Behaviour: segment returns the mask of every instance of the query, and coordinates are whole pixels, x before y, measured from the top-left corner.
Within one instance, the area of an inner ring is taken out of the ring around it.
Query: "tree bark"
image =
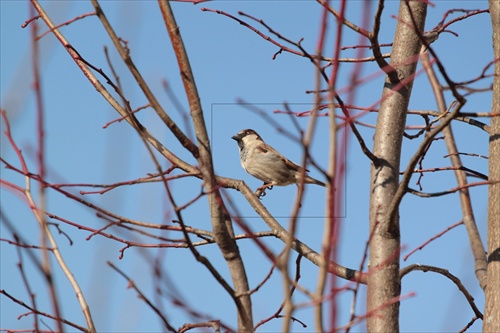
[[[423,2],[411,1],[412,2],[401,1],[399,11],[397,24],[390,61],[390,65],[394,71],[388,73],[382,95],[382,101],[377,121],[374,142],[374,153],[380,160],[379,166],[372,165],[371,172],[370,221],[370,257],[368,277],[367,308],[368,315],[367,322],[367,329],[371,332],[399,332],[399,299],[401,287],[398,275],[399,271],[400,232],[399,223],[399,214],[397,208],[393,214],[388,214],[388,208],[398,188],[399,182],[400,159],[401,147],[406,117],[417,61],[421,46],[421,41],[417,31],[422,33],[425,21],[427,5]],[[413,26],[412,15],[417,27]]]
[[[500,116],[495,116],[491,118],[489,142],[489,179],[490,183],[488,191],[488,249],[487,284],[485,290],[485,296],[486,302],[483,320],[483,332],[500,332],[500,225],[500,120]],[[496,61],[494,70],[492,104],[491,113],[498,115],[500,112],[500,0],[489,0],[489,4],[490,16],[493,30],[492,39],[494,54]]]

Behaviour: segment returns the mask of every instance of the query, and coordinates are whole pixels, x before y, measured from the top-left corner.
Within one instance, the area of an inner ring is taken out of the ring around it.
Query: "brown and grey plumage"
[[[240,161],[243,168],[251,175],[265,183],[258,189],[262,189],[276,185],[279,186],[284,186],[292,184],[299,184],[301,180],[301,173],[303,168],[285,157],[272,147],[263,141],[261,137],[252,129],[246,129],[231,137],[238,142],[240,157]],[[304,182],[323,186],[327,186],[323,182],[307,175],[307,172],[304,177]]]

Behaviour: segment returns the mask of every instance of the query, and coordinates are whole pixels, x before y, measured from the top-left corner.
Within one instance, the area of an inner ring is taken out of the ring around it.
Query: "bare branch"
[[[159,5],[177,60],[188,101],[192,120],[198,143],[199,156],[197,156],[204,182],[209,203],[212,227],[217,244],[228,266],[232,279],[235,293],[244,295],[240,297],[232,296],[238,310],[238,330],[243,331],[251,331],[253,327],[253,318],[251,300],[250,296],[245,294],[250,289],[244,265],[238,248],[234,239],[234,233],[230,219],[224,208],[223,200],[220,194],[217,181],[214,172],[210,144],[203,113],[194,77],[183,41],[169,2],[165,0],[159,0]]]
[[[409,273],[413,271],[434,272],[442,275],[446,277],[454,283],[462,293],[465,297],[469,303],[469,304],[477,317],[483,319],[483,314],[479,310],[475,304],[474,299],[465,287],[461,282],[459,278],[450,273],[448,270],[433,266],[416,264],[415,263],[400,270],[400,280]]]
[[[95,9],[98,16],[120,55],[129,69],[151,105],[165,124],[172,132],[183,146],[196,158],[197,158],[199,154],[198,149],[192,141],[180,130],[176,124],[168,115],[164,110],[152,92],[135,65],[127,49],[123,47],[116,33],[109,22],[97,0],[92,0],[91,2]]]
[[[70,326],[80,331],[88,333],[93,332],[83,327],[78,325],[72,322],[57,316],[54,316],[50,314],[40,311],[32,307],[31,307],[22,301],[9,294],[8,292],[2,289],[1,291],[0,289],[0,294],[4,295],[14,302],[25,308],[29,310],[34,314],[46,317],[65,324]],[[29,314],[24,314],[27,315]]]
[[[136,285],[134,281],[112,263],[109,261],[106,263],[113,269],[125,278],[128,282],[127,288],[133,288],[137,293],[140,299],[144,301],[158,316],[162,321],[166,329],[172,332],[177,332],[177,330],[170,324],[165,316],[159,310],[146,296]]]

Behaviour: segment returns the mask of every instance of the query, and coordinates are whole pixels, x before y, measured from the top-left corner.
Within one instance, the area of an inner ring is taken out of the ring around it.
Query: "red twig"
[[[4,295],[14,302],[27,309],[31,311],[29,312],[19,316],[18,319],[19,319],[24,316],[26,316],[30,314],[35,314],[43,316],[65,324],[74,328],[80,331],[89,333],[90,331],[86,328],[78,325],[70,321],[64,319],[60,317],[49,314],[38,310],[28,305],[27,304],[11,295],[6,291],[2,289],[1,291],[0,289],[0,294]],[[14,331],[9,331],[12,332]]]
[[[90,16],[96,15],[96,14],[95,10],[94,12],[91,12],[80,15],[68,21],[62,23],[52,28],[40,35],[36,37],[36,41],[40,40],[42,38],[46,35],[50,33],[54,30],[66,25],[68,25],[76,21],[84,18]]]
[[[124,120],[132,114],[134,114],[146,108],[151,107],[151,106],[149,103],[145,105],[140,107],[130,112],[127,116],[123,116],[113,120],[103,125],[103,129],[105,129],[110,125],[116,122],[120,122]]]
[[[486,181],[482,182],[477,182],[469,183],[463,186],[458,186],[453,188],[449,190],[437,192],[429,193],[421,192],[411,188],[407,187],[407,189],[408,193],[414,194],[414,195],[422,197],[434,197],[441,196],[457,192],[465,188],[468,188],[478,186],[494,184],[500,182],[500,181]]]
[[[0,241],[5,242],[6,242],[9,244],[14,245],[18,247],[36,249],[38,249],[51,251],[53,250],[52,248],[42,247],[39,246],[22,243],[21,243],[18,241],[14,241],[3,238],[0,238]]]
[[[484,13],[488,13],[490,9],[484,9],[482,10],[478,9],[474,10],[464,9],[452,9],[448,11],[443,15],[443,19],[438,23],[434,29],[435,29],[439,31],[445,31],[446,28],[450,25],[454,23],[465,19],[472,16]],[[465,12],[466,14],[451,20],[446,23],[444,23],[444,22],[449,15],[456,12]]]
[[[356,316],[356,318],[347,324],[342,327],[335,329],[338,331],[344,330],[353,326],[359,323],[367,318],[371,316],[377,316],[379,311],[395,303],[400,302],[411,297],[413,297],[417,294],[415,292],[411,292],[406,294],[397,296],[389,300],[385,303],[360,316]]]
[[[286,46],[280,43],[268,36],[263,33],[254,27],[242,20],[241,20],[230,14],[220,10],[216,10],[203,7],[201,10],[204,11],[216,13],[230,18],[247,28],[251,30],[267,41],[268,41],[280,48],[280,51],[274,54],[273,59],[275,59],[278,54],[284,51],[297,55],[301,56],[305,56],[305,53],[297,51]],[[273,33],[278,35],[278,37],[282,38],[288,41],[290,41],[279,34],[270,28],[261,20],[259,20],[247,14],[239,12],[240,15],[243,15],[257,21],[262,24],[266,27]],[[290,43],[297,44],[292,42]]]
[[[463,224],[463,221],[460,221],[446,228],[446,229],[432,237],[428,240],[413,250],[408,253],[403,259],[405,261],[414,253],[418,251],[423,249],[423,248],[434,240],[442,236],[449,231],[454,228],[458,226]]]
[[[22,172],[23,175],[27,175],[29,173],[28,170],[26,163],[20,149],[19,149],[17,145],[13,139],[12,134],[10,128],[10,124],[7,117],[6,112],[3,108],[0,112],[0,113],[4,121],[5,126],[6,128],[5,132],[4,132],[11,146],[18,157],[19,160],[21,164]]]

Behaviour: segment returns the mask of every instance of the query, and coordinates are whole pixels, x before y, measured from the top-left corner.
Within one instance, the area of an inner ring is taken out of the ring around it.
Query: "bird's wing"
[[[282,161],[288,168],[297,171],[301,171],[302,167],[295,163],[291,161],[285,157],[272,147],[268,145],[269,146],[265,147],[261,145],[256,148],[262,153],[265,154],[272,154],[278,156]],[[306,169],[304,170],[308,171],[310,170]]]
[[[299,171],[303,169],[302,166],[300,166],[297,164],[282,156],[282,159],[285,164],[289,168],[296,171]],[[307,169],[305,169],[306,172],[310,171]]]

